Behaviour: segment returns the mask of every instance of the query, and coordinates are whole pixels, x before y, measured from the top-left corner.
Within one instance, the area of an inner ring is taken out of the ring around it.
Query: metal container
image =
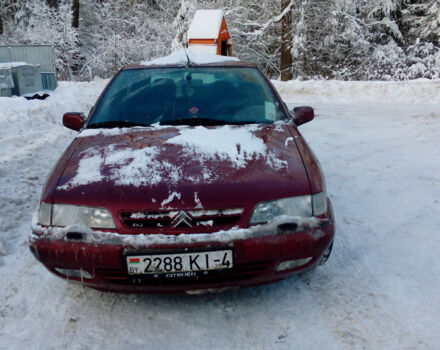
[[[13,89],[3,88],[5,89],[1,88],[0,89],[0,97],[10,97],[12,96],[12,92],[11,90]]]
[[[9,67],[3,66],[0,63],[0,97],[10,97],[12,93],[12,88],[14,88],[14,83],[12,77],[11,69]]]
[[[14,83],[14,87],[12,90],[12,94],[15,95],[22,96],[20,95],[31,94],[43,90],[41,75],[41,69],[39,65],[30,65],[26,64],[18,65],[18,64],[11,67],[12,76]]]
[[[16,46],[0,46],[0,64],[3,62],[25,62],[34,65],[39,65],[42,73],[43,88],[49,90],[53,90],[57,87],[56,72],[55,55],[53,47],[49,45],[20,45]]]
[[[41,74],[43,89],[46,90],[55,90],[57,86],[56,74],[55,73],[43,72]]]

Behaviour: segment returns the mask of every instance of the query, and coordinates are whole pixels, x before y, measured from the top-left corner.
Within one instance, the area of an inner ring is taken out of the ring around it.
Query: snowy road
[[[19,99],[0,98],[0,349],[305,349],[440,349],[440,256],[440,104],[425,103],[431,101],[440,103],[440,81],[418,85],[398,84],[388,86],[353,83],[324,84],[316,82],[279,86],[282,95],[290,104],[304,102],[316,107],[316,120],[300,129],[319,158],[326,174],[328,191],[334,206],[337,223],[337,238],[333,254],[327,264],[314,271],[273,285],[200,296],[178,295],[127,295],[107,294],[69,284],[47,272],[31,255],[26,245],[31,216],[37,203],[46,174],[75,134],[62,128],[59,121],[62,113],[72,109],[87,112],[105,82],[100,81],[89,84],[63,84],[49,100],[26,102]],[[343,103],[348,95],[352,104]]]

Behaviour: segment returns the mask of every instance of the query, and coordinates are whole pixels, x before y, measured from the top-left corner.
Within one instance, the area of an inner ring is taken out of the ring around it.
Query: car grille
[[[149,286],[162,285],[176,285],[199,284],[214,283],[231,282],[245,280],[255,278],[269,269],[272,269],[274,265],[274,261],[262,261],[250,263],[239,264],[230,270],[216,272],[212,271],[207,275],[200,275],[192,277],[174,278],[156,278],[144,276],[137,276],[133,277],[128,275],[125,270],[115,269],[100,269],[96,270],[97,274],[109,283],[123,285],[145,285]]]
[[[235,208],[234,209],[208,210],[171,210],[149,211],[131,211],[127,210],[120,212],[120,220],[127,228],[149,230],[157,232],[177,230],[175,231],[212,232],[230,228],[239,224],[243,210]]]

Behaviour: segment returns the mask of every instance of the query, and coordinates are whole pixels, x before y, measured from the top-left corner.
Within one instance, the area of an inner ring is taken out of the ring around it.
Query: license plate
[[[140,255],[127,256],[126,259],[129,275],[164,274],[184,272],[192,272],[229,269],[233,268],[233,254],[232,250],[221,250],[217,251],[212,251],[170,254]]]

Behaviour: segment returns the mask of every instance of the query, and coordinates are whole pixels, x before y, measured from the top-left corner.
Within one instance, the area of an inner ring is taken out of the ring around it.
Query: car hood
[[[310,186],[300,154],[287,124],[262,125],[173,127],[160,126],[119,129],[85,129],[74,140],[74,151],[60,176],[54,196],[54,202],[129,209],[148,208],[224,208],[245,207],[262,201],[310,193]]]

